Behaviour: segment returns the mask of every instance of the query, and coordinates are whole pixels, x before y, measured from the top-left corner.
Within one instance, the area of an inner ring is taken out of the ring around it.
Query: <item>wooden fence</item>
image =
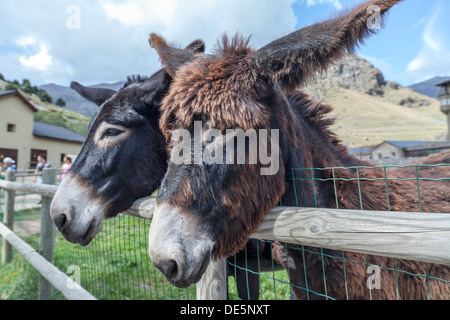
[[[0,180],[0,187],[6,190],[4,199],[5,205],[3,223],[0,223],[0,234],[3,238],[2,253],[2,264],[10,263],[12,259],[12,248],[14,247],[39,273],[39,291],[38,296],[40,300],[48,300],[52,299],[52,286],[61,292],[67,299],[74,300],[95,300],[93,296],[77,284],[68,276],[53,265],[53,258],[55,227],[50,216],[50,206],[52,198],[57,189],[56,184],[56,169],[45,169],[43,175],[43,184],[25,183],[19,183],[15,182],[15,173],[12,171],[7,171],[6,180]],[[31,193],[36,193],[42,195],[41,225],[40,240],[40,249],[39,253],[26,243],[12,231],[14,223],[14,212],[15,192],[20,191]]]
[[[251,237],[281,242],[324,248],[347,251],[440,264],[450,265],[450,214],[432,213],[381,212],[377,211],[345,210],[287,207],[275,207],[266,214],[262,223]],[[201,280],[197,285],[197,299],[227,299],[227,290],[226,261],[212,262]],[[0,187],[8,190],[5,199],[6,208],[11,206],[12,192],[17,191],[22,191],[40,194],[50,199],[56,191],[56,186],[48,185],[25,184],[0,180]],[[125,214],[148,219],[152,218],[155,206],[155,200],[150,198],[138,200]],[[43,207],[43,223],[53,225],[49,217],[49,211]],[[13,218],[5,213],[5,224],[11,228]],[[41,238],[41,242],[54,237],[43,234]],[[8,237],[4,237],[4,251],[8,244]],[[46,232],[44,227],[40,233]]]

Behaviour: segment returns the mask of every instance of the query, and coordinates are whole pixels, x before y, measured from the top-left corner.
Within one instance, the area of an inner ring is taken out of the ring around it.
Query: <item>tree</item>
[[[44,102],[53,103],[53,100],[51,96],[44,90],[40,89],[37,94],[40,99]]]
[[[58,98],[55,104],[58,106],[63,107],[67,106],[66,105],[66,103],[62,98]]]
[[[12,83],[7,83],[5,87],[5,91],[17,90],[18,87]]]
[[[0,73],[0,80],[6,81],[5,80],[4,76]]]
[[[29,80],[27,79],[23,79],[22,84],[22,86],[24,89],[28,87],[31,87],[31,84]]]

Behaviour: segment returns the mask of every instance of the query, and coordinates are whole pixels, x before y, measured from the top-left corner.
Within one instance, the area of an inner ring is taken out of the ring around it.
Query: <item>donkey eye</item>
[[[113,137],[117,136],[125,132],[119,129],[113,128],[109,128],[103,133],[102,138]]]

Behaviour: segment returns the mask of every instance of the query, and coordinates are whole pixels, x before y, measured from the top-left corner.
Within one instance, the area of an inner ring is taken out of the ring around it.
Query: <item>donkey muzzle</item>
[[[200,228],[194,219],[190,219],[187,215],[178,213],[181,212],[173,207],[166,205],[157,205],[155,211],[151,225],[149,235],[149,255],[154,265],[163,273],[170,283],[178,287],[184,288],[200,280],[211,260],[214,243],[211,236],[202,228]]]

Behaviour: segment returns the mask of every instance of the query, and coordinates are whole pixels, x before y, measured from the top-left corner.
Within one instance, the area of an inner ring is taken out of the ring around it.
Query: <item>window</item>
[[[9,157],[16,161],[16,165],[18,166],[18,150],[14,149],[6,149],[0,148],[0,159],[5,159],[3,158]]]
[[[12,124],[7,124],[7,132],[15,132],[16,130],[16,125]]]

